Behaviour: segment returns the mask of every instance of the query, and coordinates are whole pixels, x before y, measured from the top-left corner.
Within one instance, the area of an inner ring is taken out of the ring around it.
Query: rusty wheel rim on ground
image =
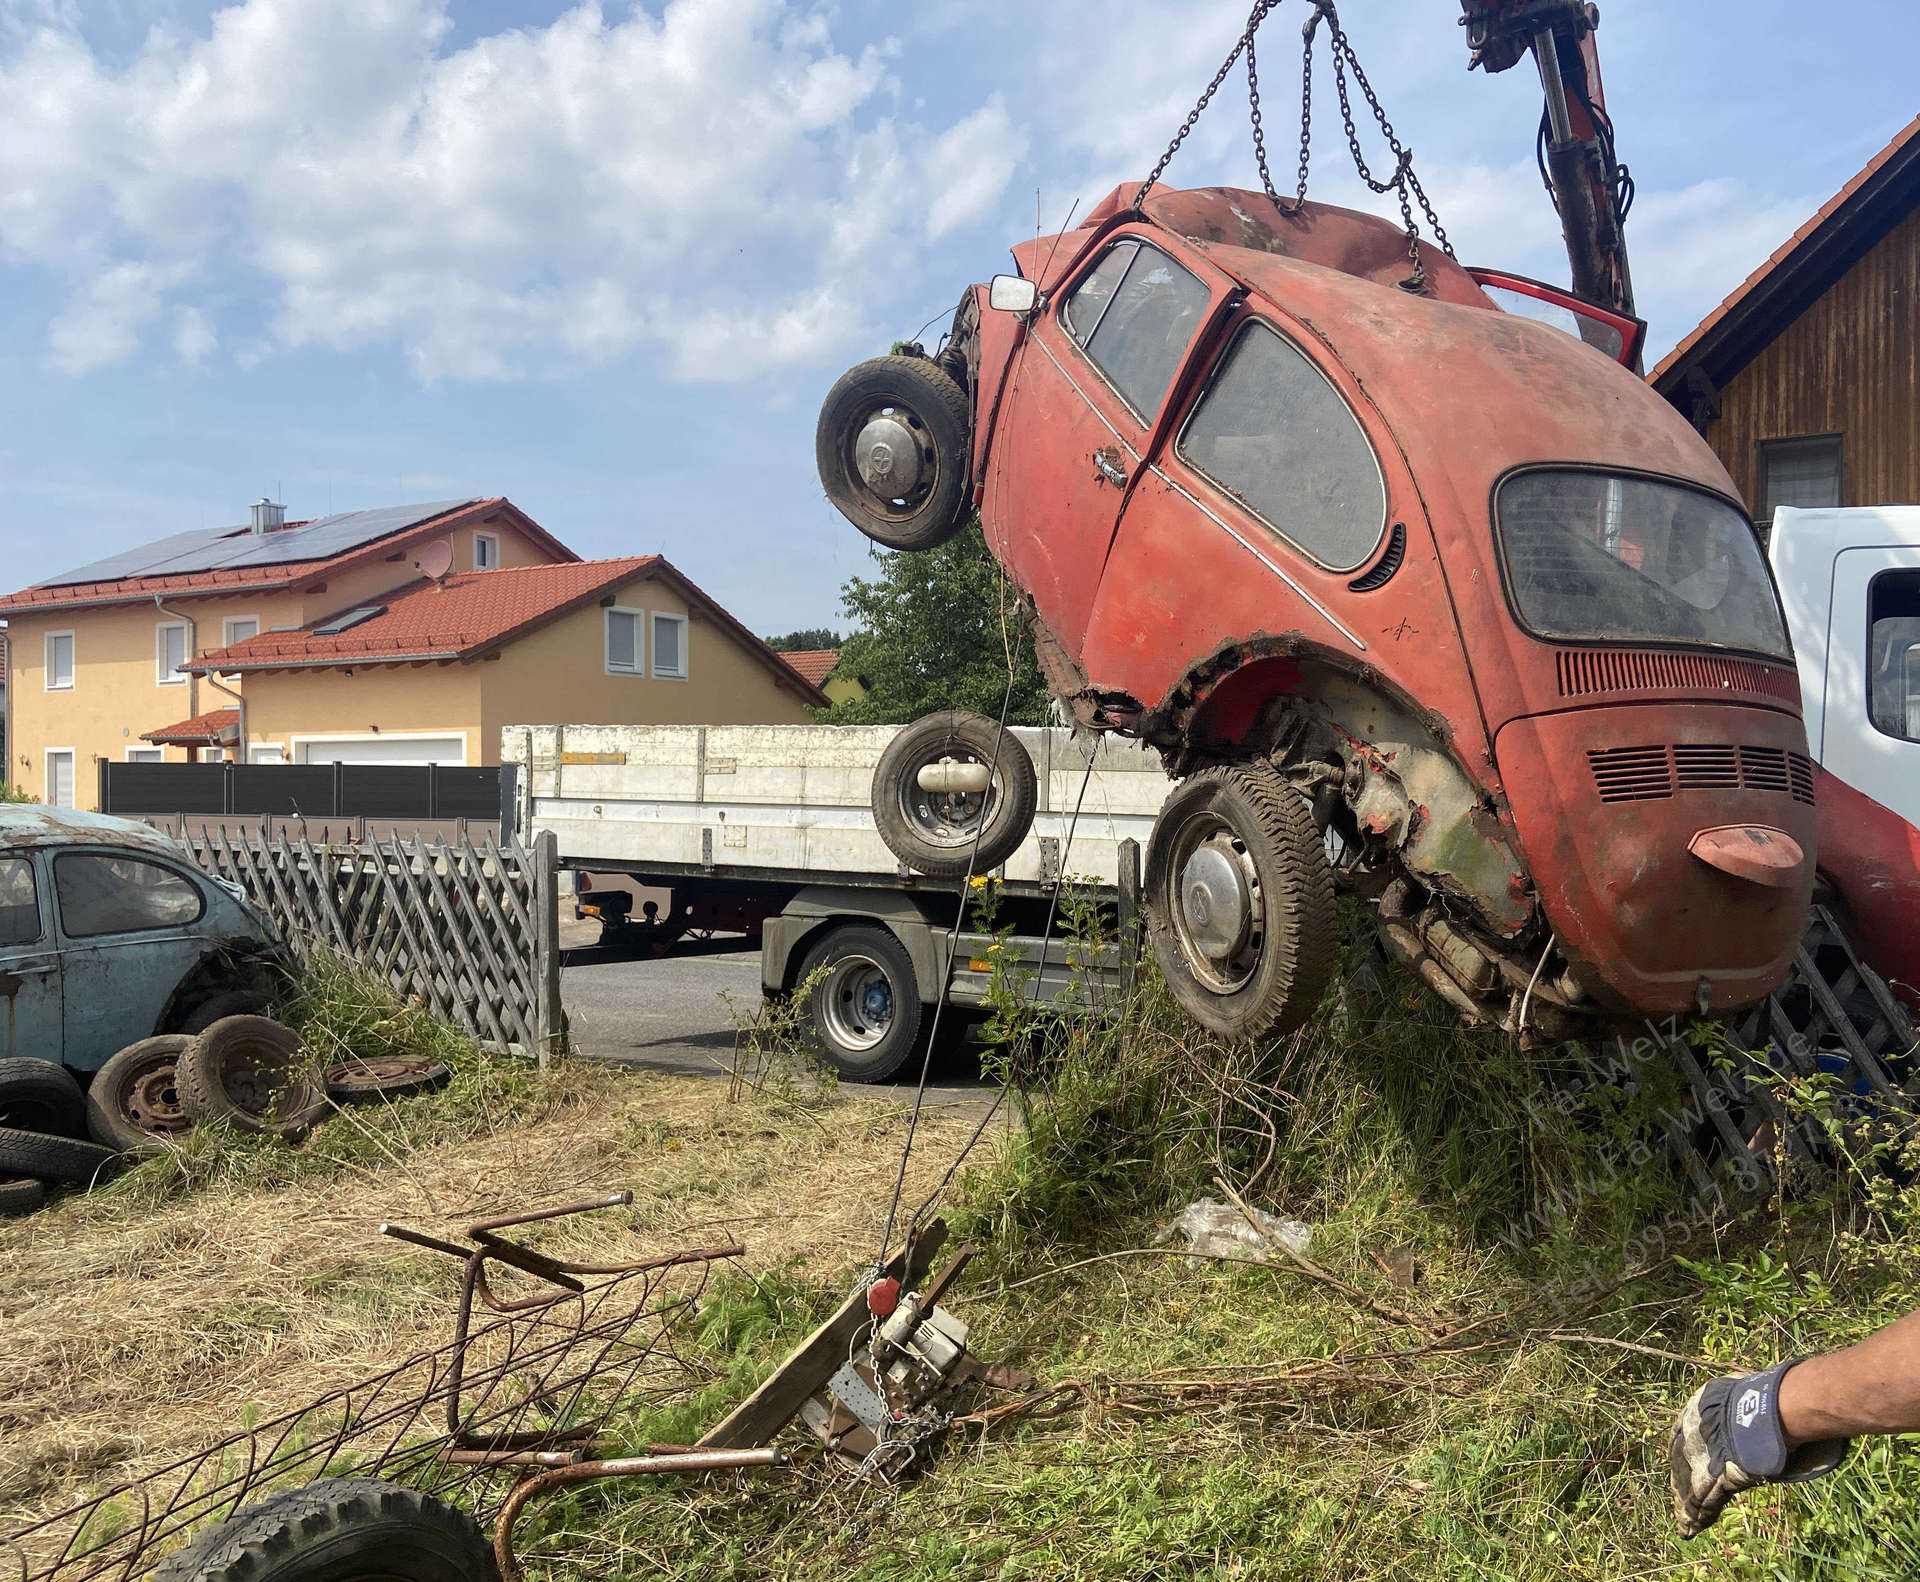
[[[330,1065],[325,1072],[325,1083],[330,1096],[343,1099],[401,1095],[439,1086],[451,1078],[451,1068],[447,1063],[420,1056],[391,1055],[372,1058],[358,1058]]]
[[[120,1111],[127,1121],[141,1131],[157,1137],[167,1137],[185,1134],[193,1125],[177,1092],[177,1055],[157,1052],[136,1063],[124,1077],[117,1099]]]

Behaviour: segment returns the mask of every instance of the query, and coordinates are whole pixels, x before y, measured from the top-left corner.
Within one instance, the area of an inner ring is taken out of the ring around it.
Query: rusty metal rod
[[[497,1518],[493,1547],[503,1582],[524,1582],[512,1550],[511,1531],[525,1505],[533,1498],[573,1484],[611,1477],[694,1473],[784,1466],[785,1453],[772,1447],[587,1461],[539,1472],[516,1485],[505,1501]]]
[[[471,1224],[466,1233],[476,1240],[488,1239],[490,1233],[513,1226],[543,1221],[591,1210],[632,1204],[632,1194],[629,1190],[542,1209],[498,1216]]]

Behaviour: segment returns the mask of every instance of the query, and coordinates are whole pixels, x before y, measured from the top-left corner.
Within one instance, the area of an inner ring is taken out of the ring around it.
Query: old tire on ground
[[[989,873],[1012,856],[1030,831],[1037,804],[1037,776],[1031,756],[1013,734],[981,714],[953,708],[928,715],[901,730],[884,752],[873,775],[871,799],[877,830],[893,854],[917,871],[937,878]],[[957,767],[986,766],[991,777],[984,793],[929,791],[919,785],[920,770],[949,761]]]
[[[972,414],[967,396],[945,371],[925,357],[889,356],[862,363],[841,377],[823,403],[815,434],[818,472],[829,499],[854,525],[885,548],[926,551],[957,533],[967,514]]]
[[[447,1063],[416,1056],[391,1056],[349,1060],[329,1066],[324,1074],[328,1097],[343,1102],[364,1102],[404,1096],[444,1085],[451,1078],[452,1070]]]
[[[1254,1040],[1291,1031],[1311,1017],[1336,967],[1338,938],[1334,885],[1324,842],[1304,799],[1265,764],[1207,769],[1176,786],[1158,816],[1149,843],[1144,884],[1150,937],[1160,968],[1181,1008],[1201,1026],[1228,1039]]]
[[[85,1098],[87,1131],[96,1143],[127,1153],[149,1153],[164,1150],[168,1139],[183,1136],[193,1125],[178,1094],[178,1062],[193,1039],[181,1033],[141,1039],[116,1053],[97,1071]]]
[[[369,1479],[329,1478],[277,1494],[204,1533],[162,1562],[153,1574],[154,1582],[421,1582],[499,1582],[491,1545],[472,1518],[443,1501],[400,1486]]]
[[[64,1137],[78,1137],[85,1134],[84,1094],[72,1075],[60,1064],[36,1058],[13,1057],[0,1059],[0,1126]]]
[[[0,1178],[30,1177],[43,1182],[89,1186],[111,1175],[123,1159],[117,1151],[88,1141],[0,1127]]]
[[[45,1203],[45,1187],[40,1181],[29,1178],[0,1180],[0,1216],[16,1216],[36,1211]]]
[[[806,1008],[822,1059],[848,1081],[874,1084],[894,1075],[916,1050],[924,1012],[913,966],[905,949],[889,931],[875,926],[851,925],[833,929],[810,949],[799,972],[801,983],[820,974],[807,992]]]
[[[291,1137],[302,1131],[327,1108],[324,1090],[305,1064],[298,1035],[282,1024],[262,1016],[234,1016],[219,1020],[192,1039],[180,1058],[177,1074],[178,1094],[189,1118],[222,1120],[244,1130]]]
[[[236,989],[217,992],[193,1006],[179,1024],[178,1032],[195,1036],[216,1022],[230,1016],[243,1015],[265,1016],[272,1008],[271,997],[258,991]]]

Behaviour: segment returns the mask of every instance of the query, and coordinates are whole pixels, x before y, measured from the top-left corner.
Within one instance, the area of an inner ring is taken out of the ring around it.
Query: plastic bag
[[[1303,1222],[1275,1217],[1256,1209],[1251,1211],[1261,1227],[1259,1232],[1236,1207],[1210,1198],[1201,1198],[1187,1205],[1161,1232],[1156,1244],[1164,1244],[1183,1236],[1191,1253],[1267,1260],[1276,1243],[1303,1257],[1311,1246],[1312,1228]]]

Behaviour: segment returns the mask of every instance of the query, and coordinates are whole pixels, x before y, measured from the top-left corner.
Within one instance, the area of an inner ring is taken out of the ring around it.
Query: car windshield
[[[1508,478],[1497,492],[1496,519],[1512,604],[1522,622],[1541,637],[1592,641],[1685,643],[1745,649],[1785,659],[1792,655],[1784,620],[1754,532],[1744,516],[1726,501],[1698,489],[1652,479],[1572,469],[1531,471]]]

